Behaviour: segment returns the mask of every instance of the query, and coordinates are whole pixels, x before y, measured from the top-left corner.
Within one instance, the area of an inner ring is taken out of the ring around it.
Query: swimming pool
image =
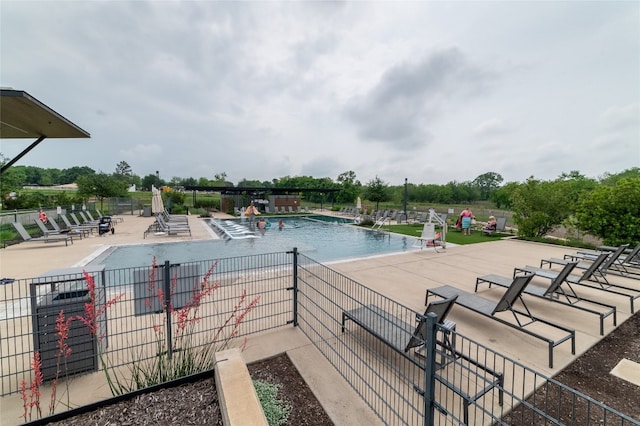
[[[323,216],[282,217],[285,226],[281,231],[278,227],[279,216],[266,218],[270,226],[257,238],[211,240],[123,246],[114,247],[93,259],[89,264],[103,264],[109,269],[135,267],[149,265],[154,255],[158,264],[168,260],[172,262],[186,262],[287,251],[297,247],[298,251],[317,261],[324,262],[358,258],[395,253],[411,250],[415,239],[411,237],[359,228],[348,224],[343,218]],[[243,222],[234,218],[239,223]]]

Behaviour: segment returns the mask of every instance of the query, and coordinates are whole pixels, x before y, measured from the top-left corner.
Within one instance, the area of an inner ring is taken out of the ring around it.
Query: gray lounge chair
[[[497,229],[493,230],[482,229],[483,234],[488,235],[492,235],[498,233],[504,232],[505,230],[506,222],[506,218],[504,217],[498,217],[496,220],[496,228]]]
[[[169,234],[176,234],[188,232],[191,236],[191,231],[189,225],[185,223],[168,223],[164,221],[162,215],[158,215],[156,218],[156,222],[157,226],[160,231],[165,232]]]
[[[571,340],[571,353],[575,355],[575,330],[532,315],[522,298],[522,294],[525,288],[531,280],[534,275],[524,275],[516,277],[498,302],[483,298],[474,294],[447,285],[427,290],[425,303],[427,303],[430,294],[443,298],[458,296],[456,304],[465,308],[536,338],[548,343],[549,367],[553,369],[553,348],[566,341]],[[566,332],[567,334],[557,339],[544,336],[525,327],[537,323],[541,323],[556,329]],[[515,323],[496,316],[496,314],[504,311],[509,311],[514,315]],[[525,311],[514,308],[518,300]]]
[[[599,282],[601,281],[609,285],[606,275],[610,268],[617,262],[619,257],[628,246],[629,245],[621,245],[615,252],[607,253],[604,260],[599,265],[594,272],[591,279]],[[552,265],[562,265],[575,260],[572,255],[565,255],[563,259],[555,258],[542,259],[540,263],[541,268],[547,265],[550,269]],[[581,262],[576,265],[576,268],[586,270],[590,268],[593,262],[598,260],[598,257],[590,260],[584,258],[585,262]]]
[[[82,224],[99,224],[99,221],[96,220],[92,218],[90,220],[85,213],[82,211],[80,211],[78,212],[83,221]]]
[[[70,215],[76,226],[81,226],[87,228],[98,230],[100,224],[96,223],[91,223],[83,222],[85,223],[80,222],[74,212],[71,212]]]
[[[116,222],[120,223],[124,221],[124,218],[112,215],[110,215],[112,222]],[[101,218],[103,217],[103,215],[99,209],[98,211],[97,207],[95,210],[100,219]]]
[[[611,315],[613,319],[613,325],[617,326],[616,307],[597,301],[579,297],[569,284],[562,285],[567,278],[576,266],[577,262],[571,262],[564,266],[556,278],[551,280],[549,286],[543,286],[530,282],[525,288],[523,294],[529,295],[540,298],[597,315],[600,322],[600,335],[604,335],[604,319]],[[490,286],[495,285],[507,288],[513,284],[515,278],[502,277],[502,276],[491,274],[476,278],[475,290],[477,293],[479,284],[486,283]],[[583,304],[591,304],[606,308],[604,311],[592,309]],[[565,292],[564,286],[568,287]]]
[[[426,318],[429,313],[436,313],[436,322],[440,324],[439,330],[444,334],[442,340],[438,339],[437,343],[440,347],[441,362],[436,366],[440,369],[447,366],[450,360],[465,360],[471,363],[472,367],[466,367],[463,363],[458,362],[459,366],[477,374],[478,368],[485,370],[490,376],[474,395],[468,395],[466,391],[458,388],[452,384],[448,384],[454,392],[463,397],[463,415],[464,423],[468,424],[468,408],[471,403],[496,387],[499,391],[499,404],[503,405],[503,374],[494,371],[456,350],[452,340],[449,335],[455,328],[455,323],[446,319],[458,296],[454,296],[440,301],[431,302],[422,316],[416,314],[417,324],[414,326],[375,305],[365,305],[342,313],[342,332],[345,332],[346,322],[350,320],[420,368],[424,368],[424,362],[409,354],[411,348],[422,348],[427,338],[427,325]],[[415,352],[420,356],[419,350]]]
[[[63,221],[64,222],[67,229],[76,230],[79,232],[82,232],[84,236],[85,236],[93,232],[93,230],[98,228],[95,226],[89,226],[75,225],[71,223],[66,215],[62,214],[61,213],[60,217]]]
[[[166,223],[187,223],[189,218],[185,215],[174,215],[170,214],[165,210],[163,210],[160,214]]]
[[[48,229],[42,221],[38,218],[36,218],[35,220],[34,218],[34,223],[38,226],[44,237],[45,236],[56,235],[60,235],[61,233],[60,231],[56,231],[54,230]]]
[[[608,272],[618,275],[624,276],[628,276],[631,278],[640,279],[640,262],[638,259],[640,256],[640,244],[630,250],[627,245],[621,247],[627,247],[619,255],[613,264],[608,268]],[[614,253],[621,248],[618,247],[613,250],[604,250],[596,251],[580,250],[573,254],[569,254],[564,256],[565,259],[580,259],[592,261],[596,259],[598,255],[604,252],[610,252]]]
[[[56,231],[57,231],[62,234],[66,233],[67,234],[73,237],[74,236],[79,236],[81,240],[84,236],[87,236],[90,232],[89,230],[75,229],[68,227],[64,229],[60,228],[60,227],[56,221],[52,219],[49,219],[49,222],[54,229]]]
[[[34,221],[41,231],[44,236],[47,237],[55,235],[68,235],[73,238],[69,230],[64,231],[59,228],[57,229],[48,229],[44,223],[37,217]],[[53,219],[49,219],[48,222],[53,224],[54,223]],[[76,234],[76,236],[80,236],[81,239],[81,235]],[[57,223],[55,226],[57,227]]]
[[[47,243],[60,242],[64,242],[67,247],[70,240],[72,244],[73,242],[71,236],[60,234],[62,235],[55,235],[39,237],[33,237],[29,234],[21,223],[17,222],[13,222],[12,224],[21,237],[25,242],[42,242]]]
[[[608,253],[602,253],[580,276],[572,275],[567,276],[565,281],[569,285],[573,284],[583,286],[589,288],[603,291],[628,298],[630,302],[630,307],[631,313],[634,313],[634,300],[640,298],[640,290],[611,284],[606,284],[598,280],[594,275],[602,264],[608,257]],[[529,273],[534,274],[539,277],[550,279],[554,279],[558,277],[559,272],[554,270],[527,265],[523,267],[514,268],[514,274],[522,273]]]

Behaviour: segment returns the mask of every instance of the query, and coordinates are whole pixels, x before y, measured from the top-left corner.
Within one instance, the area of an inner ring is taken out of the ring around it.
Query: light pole
[[[404,193],[404,207],[405,219],[408,223],[408,213],[407,209],[408,193],[408,187],[407,178],[405,178]]]

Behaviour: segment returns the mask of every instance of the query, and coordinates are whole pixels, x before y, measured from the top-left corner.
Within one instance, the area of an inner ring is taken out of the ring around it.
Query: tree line
[[[562,174],[556,179],[544,181],[531,177],[524,182],[503,182],[503,176],[494,172],[487,172],[470,181],[461,182],[453,181],[443,185],[407,182],[403,185],[390,185],[378,176],[363,184],[358,180],[355,171],[342,172],[337,178],[304,176],[286,176],[265,181],[243,179],[235,185],[227,180],[227,173],[215,173],[212,178],[174,177],[168,181],[161,179],[157,172],[139,178],[125,161],[120,161],[112,174],[97,172],[88,167],[74,167],[67,169],[46,169],[30,166],[13,166],[5,172],[0,183],[3,199],[3,208],[30,208],[46,205],[64,205],[80,203],[92,196],[101,200],[112,197],[129,197],[127,190],[133,183],[141,190],[149,190],[154,187],[171,186],[175,192],[174,197],[179,199],[180,189],[189,186],[217,186],[266,188],[294,188],[317,189],[319,191],[300,194],[302,200],[312,203],[334,203],[340,205],[354,205],[357,197],[375,204],[390,202],[399,206],[410,204],[472,204],[480,201],[491,202],[498,208],[512,211],[520,236],[534,238],[546,235],[558,226],[568,227],[602,238],[607,244],[636,243],[640,240],[640,168],[635,167],[616,174],[606,173],[598,179],[584,176],[577,171]],[[20,191],[24,186],[78,183],[78,193],[49,195]],[[339,189],[337,192],[323,193],[321,189]],[[7,161],[0,155],[0,163]]]

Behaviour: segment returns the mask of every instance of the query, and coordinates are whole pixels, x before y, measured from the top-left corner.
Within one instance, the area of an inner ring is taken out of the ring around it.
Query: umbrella
[[[361,199],[360,197],[357,197],[356,207],[357,209],[361,209],[362,208],[362,204]]]
[[[164,211],[164,206],[162,198],[162,195],[160,190],[156,188],[153,189],[152,204],[152,213],[156,214],[160,213]]]

